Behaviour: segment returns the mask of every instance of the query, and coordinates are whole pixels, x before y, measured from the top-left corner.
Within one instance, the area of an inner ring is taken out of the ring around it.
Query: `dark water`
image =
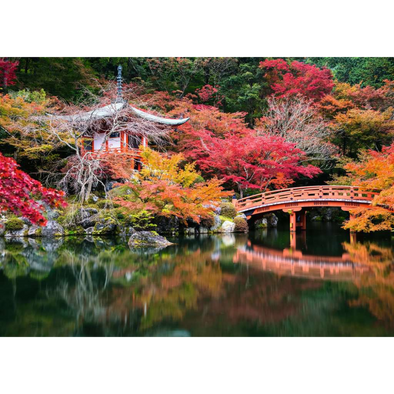
[[[394,251],[394,237],[388,233],[350,237],[349,233],[332,224],[309,224],[306,233],[298,233],[292,242],[287,229],[257,231],[248,235],[205,236],[175,239],[176,245],[160,250],[144,250],[137,253],[131,252],[124,241],[112,239],[70,239],[51,242],[40,240],[0,241],[0,336],[385,336],[394,334],[394,274],[392,270]]]

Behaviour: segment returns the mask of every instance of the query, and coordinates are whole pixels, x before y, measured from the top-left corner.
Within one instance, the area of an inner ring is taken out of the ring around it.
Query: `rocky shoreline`
[[[0,218],[0,236],[6,239],[25,238],[60,238],[70,236],[92,237],[109,236],[120,236],[129,239],[129,245],[136,247],[147,245],[152,246],[165,246],[169,244],[167,240],[158,234],[174,236],[182,234],[190,235],[243,232],[248,232],[248,223],[244,214],[238,214],[232,203],[224,202],[215,211],[211,218],[201,220],[201,224],[189,220],[186,226],[182,221],[175,217],[166,218],[162,217],[154,219],[154,231],[149,231],[133,226],[129,219],[120,215],[116,215],[116,210],[90,206],[76,209],[70,213],[51,209],[50,207],[43,203],[47,223],[43,226],[34,225],[27,218],[10,216]]]
[[[74,221],[68,224],[63,216],[55,212],[47,212],[48,219],[46,225],[42,226],[35,225],[25,218],[8,218],[4,217],[0,219],[0,236],[8,238],[19,237],[48,237],[52,238],[73,235],[100,236],[107,235],[130,235],[134,233],[134,228],[126,222],[117,219],[94,208],[80,208],[74,215]],[[238,214],[234,217],[228,217],[215,213],[210,221],[204,220],[199,224],[191,221],[186,227],[177,217],[165,218],[159,218],[155,223],[157,233],[174,235],[183,234],[193,234],[247,232],[248,228],[246,217],[244,214]]]
[[[147,243],[158,245],[164,245],[166,240],[163,236],[175,236],[183,234],[187,235],[243,233],[248,232],[249,228],[246,216],[242,213],[238,213],[231,202],[223,202],[219,207],[215,208],[214,214],[209,219],[202,219],[200,223],[189,221],[185,224],[176,217],[163,217],[155,218],[152,230],[147,228],[137,228],[126,218],[116,214],[116,208],[108,209],[97,204],[90,206],[76,209],[71,213],[52,209],[43,202],[47,222],[45,226],[33,225],[27,218],[5,217],[0,217],[0,236],[7,239],[20,238],[60,238],[70,236],[92,237],[109,236],[120,236],[126,239],[130,238],[130,243],[134,247]],[[311,221],[332,221],[339,222],[343,221],[340,213],[329,208],[320,208],[309,211],[308,215]],[[270,213],[253,223],[253,229],[277,227],[279,219],[274,213]],[[156,241],[151,241],[156,237]]]

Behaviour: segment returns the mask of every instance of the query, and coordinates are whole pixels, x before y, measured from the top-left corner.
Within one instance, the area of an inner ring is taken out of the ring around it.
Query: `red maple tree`
[[[15,84],[16,76],[15,72],[17,67],[20,63],[18,61],[14,62],[9,61],[3,58],[0,58],[0,84],[3,85],[4,90],[7,86]]]
[[[25,217],[35,224],[45,225],[47,221],[41,212],[43,209],[42,205],[34,199],[40,199],[44,202],[52,206],[65,206],[66,204],[63,198],[64,192],[49,188],[44,188],[39,181],[33,179],[27,174],[19,169],[17,163],[11,158],[4,157],[0,152],[0,211],[9,211]]]
[[[266,60],[260,63],[260,68],[267,70],[265,76],[268,81],[273,92],[276,96],[281,97],[300,94],[315,101],[320,101],[323,97],[331,92],[334,86],[333,77],[331,71],[325,67],[321,68],[308,64],[303,63],[298,61],[294,61],[289,64],[282,59],[277,59],[273,60]]]
[[[303,166],[301,162],[305,158],[305,154],[299,149],[295,148],[295,144],[286,142],[282,137],[267,135],[257,136],[253,130],[246,129],[244,135],[228,133],[225,139],[216,137],[213,133],[207,131],[199,133],[199,141],[188,153],[189,157],[196,161],[201,169],[208,174],[214,174],[237,188],[242,199],[244,191],[248,188],[252,189],[265,190],[269,187],[278,188],[286,187],[295,181],[293,179],[301,175],[311,177],[321,172],[319,168],[311,165]]]

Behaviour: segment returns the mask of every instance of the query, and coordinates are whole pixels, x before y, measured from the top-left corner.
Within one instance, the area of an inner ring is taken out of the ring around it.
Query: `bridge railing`
[[[299,187],[268,191],[267,192],[240,199],[236,201],[236,207],[238,210],[242,210],[259,206],[268,205],[288,201],[319,200],[346,200],[350,201],[354,200],[363,201],[371,201],[378,192],[367,191],[355,186],[345,186],[325,185],[323,186],[317,186]]]

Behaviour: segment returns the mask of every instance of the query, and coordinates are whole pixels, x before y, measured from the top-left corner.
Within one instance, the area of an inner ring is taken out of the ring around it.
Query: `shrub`
[[[153,222],[153,215],[149,212],[145,210],[142,210],[136,213],[132,214],[131,214],[126,218],[125,223],[126,225],[130,225],[131,226],[137,231],[147,231],[152,230],[156,228],[156,226]]]
[[[16,218],[10,218],[5,224],[5,229],[8,231],[17,231],[23,229],[24,223],[22,219]]]
[[[235,207],[232,203],[223,203],[220,205],[221,211],[221,216],[227,217],[230,218],[235,218],[237,214],[237,211]]]
[[[201,219],[201,226],[208,229],[214,226],[215,224],[215,219],[213,215],[210,215],[209,217]]]
[[[248,230],[248,224],[246,220],[244,218],[240,217],[236,217],[234,220],[235,226],[235,230],[233,231],[240,232],[247,232]]]

